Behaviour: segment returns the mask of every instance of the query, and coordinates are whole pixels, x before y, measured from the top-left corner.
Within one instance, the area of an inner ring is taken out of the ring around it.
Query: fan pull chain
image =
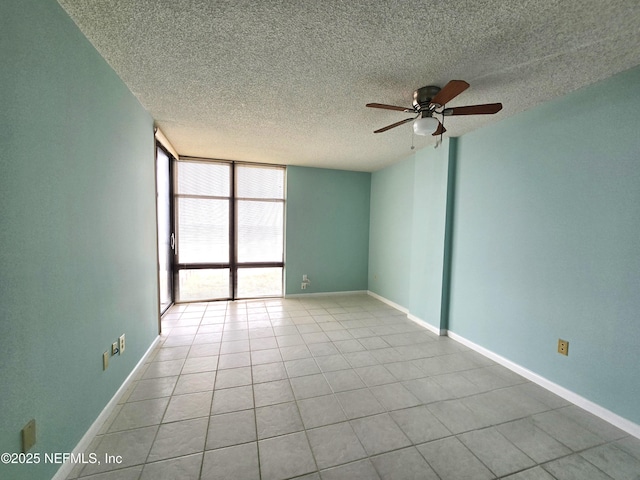
[[[441,120],[442,127],[439,140],[437,140],[435,148],[437,148],[443,141],[443,135],[445,130],[444,121],[445,115],[442,115],[442,122]]]

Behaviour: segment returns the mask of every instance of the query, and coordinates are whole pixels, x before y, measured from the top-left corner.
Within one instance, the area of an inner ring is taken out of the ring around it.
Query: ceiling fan
[[[420,88],[414,92],[413,97],[412,107],[404,107],[375,103],[367,103],[367,107],[399,111],[414,114],[414,116],[386,126],[374,131],[374,133],[381,133],[409,122],[413,122],[414,133],[418,135],[431,135],[435,136],[442,135],[446,130],[441,121],[434,117],[435,113],[442,116],[443,120],[445,116],[489,114],[494,114],[502,110],[502,103],[496,103],[448,108],[444,108],[447,103],[467,89],[470,84],[461,80],[452,80],[442,88],[435,86],[427,86]]]

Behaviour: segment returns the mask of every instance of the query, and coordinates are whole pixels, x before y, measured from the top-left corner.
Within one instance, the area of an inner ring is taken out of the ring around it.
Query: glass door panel
[[[157,217],[159,281],[159,292],[160,314],[164,313],[173,302],[172,287],[172,262],[173,258],[172,239],[171,204],[171,160],[169,156],[162,148],[157,147],[156,162]]]

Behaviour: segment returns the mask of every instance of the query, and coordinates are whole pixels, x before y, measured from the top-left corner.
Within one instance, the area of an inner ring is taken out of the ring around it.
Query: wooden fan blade
[[[382,128],[374,131],[374,133],[381,133],[401,125],[414,120],[414,118],[409,118],[405,119],[395,123]]]
[[[431,104],[434,104],[442,106],[446,105],[449,101],[456,97],[464,91],[470,86],[467,82],[460,80],[451,80],[435,95],[431,101]]]
[[[498,112],[502,109],[502,103],[494,103],[492,104],[486,104],[478,105],[447,108],[443,111],[443,115],[449,116],[454,115],[465,115],[488,114],[494,114]]]
[[[413,109],[404,107],[389,105],[377,103],[368,103],[365,107],[377,108],[391,110],[406,112],[413,112]]]
[[[438,136],[442,134],[447,131],[446,130],[444,126],[443,126],[441,122],[440,121],[436,130],[432,135],[434,136]]]

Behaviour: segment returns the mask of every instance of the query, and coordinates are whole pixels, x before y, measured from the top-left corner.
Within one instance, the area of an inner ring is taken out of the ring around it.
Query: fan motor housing
[[[426,86],[416,90],[413,95],[413,106],[416,111],[426,110],[431,102],[431,100],[442,88],[435,86]]]

